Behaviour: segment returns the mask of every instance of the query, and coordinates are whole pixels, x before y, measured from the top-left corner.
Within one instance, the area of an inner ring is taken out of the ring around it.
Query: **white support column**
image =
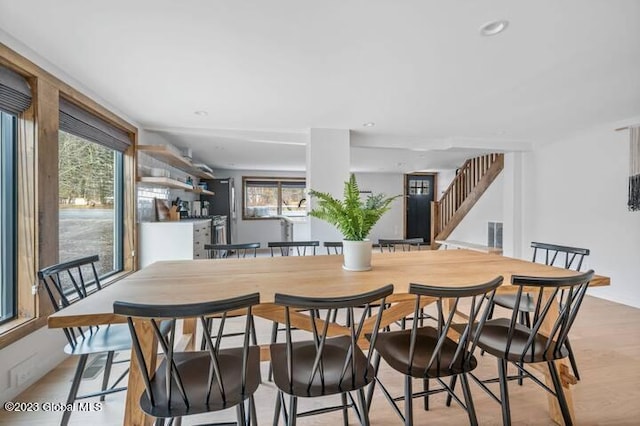
[[[306,182],[307,188],[329,193],[342,200],[344,187],[344,182],[348,180],[350,169],[350,131],[343,129],[310,129],[310,136],[306,154]],[[335,227],[315,218],[310,218],[310,239],[322,241],[341,241],[342,237]],[[314,205],[314,199],[309,199],[307,205],[310,211]]]
[[[526,192],[523,153],[521,152],[505,153],[504,158],[504,168],[502,172],[504,174],[503,187],[503,255],[516,258],[522,258],[525,253],[523,253],[524,223],[524,215],[523,194],[525,190]]]

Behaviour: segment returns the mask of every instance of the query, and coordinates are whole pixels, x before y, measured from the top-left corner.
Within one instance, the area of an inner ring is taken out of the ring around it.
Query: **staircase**
[[[504,154],[490,154],[467,160],[459,170],[456,176],[439,201],[431,202],[431,244],[433,249],[437,249],[439,245],[434,241],[446,239],[459,224],[503,169],[504,163]]]

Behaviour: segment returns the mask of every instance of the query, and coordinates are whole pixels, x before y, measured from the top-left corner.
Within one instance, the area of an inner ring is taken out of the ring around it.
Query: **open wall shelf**
[[[181,170],[191,175],[204,179],[215,179],[214,175],[195,166],[193,164],[189,159],[182,157],[182,155],[174,149],[166,145],[138,145],[137,150],[146,154],[171,166]]]
[[[212,191],[205,190],[197,187],[195,189],[193,186],[177,180],[165,177],[138,177],[137,181],[144,184],[154,186],[176,189],[184,190],[190,192],[201,194],[210,195],[215,195]]]

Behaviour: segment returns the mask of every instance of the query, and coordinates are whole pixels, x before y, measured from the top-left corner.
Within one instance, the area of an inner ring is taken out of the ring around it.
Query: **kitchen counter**
[[[175,221],[151,222],[143,222],[139,224],[139,267],[142,268],[159,260],[176,260],[205,259],[209,257],[204,245],[212,243],[212,218],[194,218]]]

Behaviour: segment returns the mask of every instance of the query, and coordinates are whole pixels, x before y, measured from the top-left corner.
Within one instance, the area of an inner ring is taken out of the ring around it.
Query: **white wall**
[[[537,147],[532,152],[506,155],[505,169],[450,238],[485,244],[487,220],[505,219],[504,242],[512,241],[520,247],[510,247],[506,255],[528,259],[532,256],[530,241],[540,241],[589,248],[592,253],[584,260],[583,271],[593,267],[596,273],[611,277],[611,286],[591,289],[589,294],[640,308],[640,213],[627,211],[629,151],[628,132],[615,132],[614,129],[640,121],[639,118],[597,126]],[[521,203],[521,208],[514,209],[513,203]],[[510,236],[508,232],[518,232],[517,236]]]
[[[611,286],[591,289],[590,294],[640,308],[640,213],[627,210],[629,149],[628,132],[615,132],[621,123],[613,123],[586,130],[538,149],[525,156],[527,178],[532,181],[532,194],[526,194],[525,202],[528,213],[525,224],[526,233],[525,246],[531,241],[541,241],[588,248],[592,251],[582,269],[594,268],[596,273],[611,277]],[[524,257],[529,258],[532,251],[523,249]],[[640,121],[640,117],[625,123]]]
[[[450,169],[448,170],[442,170],[438,171],[437,180],[437,190],[436,199],[440,201],[440,199],[455,177],[456,175],[456,169]]]
[[[68,356],[62,351],[67,342],[61,329],[49,329],[45,326],[8,346],[0,350],[0,401],[10,401],[50,371]],[[11,379],[11,369],[24,362],[29,375],[25,382],[18,386],[13,386]]]
[[[306,148],[306,180],[307,188],[320,192],[328,193],[337,198],[343,194],[344,182],[349,178],[350,166],[350,131],[343,129],[323,129],[311,128],[309,142]],[[340,241],[342,236],[335,226],[315,217],[309,217],[309,239],[323,241]],[[316,199],[309,199],[307,203],[307,211],[311,211],[315,206]]]
[[[527,153],[519,152],[514,153],[506,153],[504,156],[504,168],[501,174],[503,182],[503,255],[516,258],[523,258],[522,254],[526,239],[524,235],[526,231],[523,225],[528,214],[528,210],[525,206],[525,202],[531,204],[531,195],[525,198],[525,194],[533,194],[532,179],[526,179],[527,163],[523,160]]]
[[[399,173],[356,173],[356,177],[360,191],[372,191],[374,194],[383,193],[387,196],[402,195],[404,188],[404,175]],[[379,238],[385,238],[390,239],[403,238],[403,201],[401,197],[392,202],[391,208],[379,221],[373,228],[368,238],[375,244]]]

